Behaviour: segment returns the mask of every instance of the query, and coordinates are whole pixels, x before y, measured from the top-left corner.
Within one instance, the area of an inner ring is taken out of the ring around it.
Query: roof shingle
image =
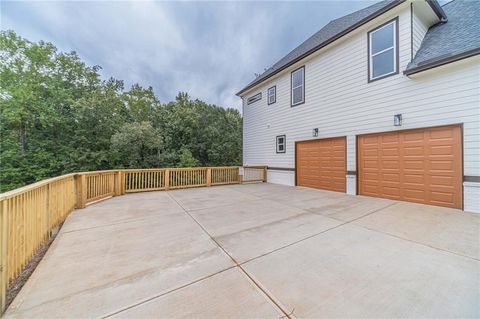
[[[480,1],[469,1],[455,0],[446,4],[442,7],[448,18],[448,22],[436,24],[429,29],[424,38],[419,49],[414,58],[408,65],[405,72],[407,74],[411,74],[420,69],[426,65],[434,65],[439,62],[471,52],[477,54],[475,51],[480,49],[480,25],[477,23],[480,15]]]

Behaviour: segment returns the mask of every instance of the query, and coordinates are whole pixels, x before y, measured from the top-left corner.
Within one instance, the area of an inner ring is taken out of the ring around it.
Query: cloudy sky
[[[11,29],[31,41],[45,40],[51,42],[63,51],[76,51],[88,64],[102,66],[102,75],[105,79],[111,76],[124,80],[127,87],[136,82],[144,86],[152,86],[162,102],[169,102],[180,91],[185,91],[195,98],[199,98],[209,103],[241,109],[240,99],[234,94],[254,78],[254,73],[260,73],[331,20],[365,7],[376,1],[349,0],[345,1],[289,2],[201,2],[103,1],[73,2],[69,1],[1,2],[1,30]]]

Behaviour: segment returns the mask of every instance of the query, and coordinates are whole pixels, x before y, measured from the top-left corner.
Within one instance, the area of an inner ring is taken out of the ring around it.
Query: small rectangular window
[[[398,17],[373,30],[368,33],[368,49],[369,69],[368,71],[369,81],[376,80],[398,73]]]
[[[281,135],[276,137],[276,152],[279,153],[285,153],[286,151],[286,137],[285,135]]]
[[[295,106],[304,103],[305,99],[305,73],[304,71],[305,69],[303,65],[302,67],[296,70],[292,71],[291,76],[291,106]]]
[[[273,104],[276,102],[276,86],[272,86],[274,87],[269,88],[267,92],[267,97],[268,105]]]
[[[258,101],[262,99],[262,94],[261,92],[247,99],[247,105],[251,104]]]

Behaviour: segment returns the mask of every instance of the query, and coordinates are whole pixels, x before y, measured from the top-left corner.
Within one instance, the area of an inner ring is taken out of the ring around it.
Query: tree
[[[162,105],[151,87],[144,88],[136,83],[126,91],[122,80],[112,79],[100,80],[99,66],[87,66],[75,52],[65,53],[59,52],[53,44],[42,42],[34,43],[20,37],[12,31],[0,31],[0,191],[5,191],[46,178],[72,172],[122,168],[136,168],[239,165],[241,161],[242,118],[237,110],[223,108],[190,98],[187,93],[180,92],[174,101]]]
[[[152,126],[150,122],[145,121],[138,123],[127,123],[116,133],[111,137],[111,149],[113,152],[113,158],[118,167],[133,168],[162,167],[162,139],[160,134]]]
[[[183,167],[194,167],[198,166],[199,162],[198,160],[194,158],[191,152],[187,147],[183,146],[182,146],[179,153],[179,161],[178,166]]]

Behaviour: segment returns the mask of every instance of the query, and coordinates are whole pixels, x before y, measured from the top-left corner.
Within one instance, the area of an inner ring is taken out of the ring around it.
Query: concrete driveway
[[[480,216],[456,210],[310,189],[269,184],[250,184],[125,195],[95,204],[71,214],[46,255],[20,293],[8,309],[7,318],[51,318],[58,317],[81,318],[265,318],[426,317],[435,318],[480,318],[480,263],[479,242]]]

